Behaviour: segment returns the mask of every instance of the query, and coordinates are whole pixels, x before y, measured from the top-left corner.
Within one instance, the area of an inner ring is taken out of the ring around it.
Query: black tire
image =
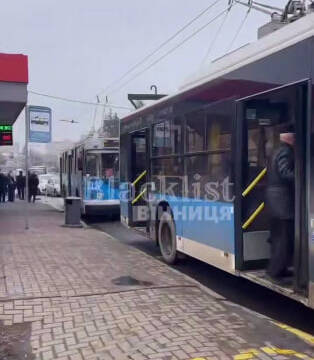
[[[162,256],[165,262],[169,264],[174,264],[177,260],[177,254],[178,256],[176,245],[176,236],[175,225],[172,216],[167,212],[163,212],[159,221],[158,236],[159,244]]]

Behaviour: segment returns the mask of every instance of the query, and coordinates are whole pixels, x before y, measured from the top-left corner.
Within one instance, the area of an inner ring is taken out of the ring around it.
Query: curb
[[[80,222],[83,228],[86,229],[90,229],[93,228],[88,225],[87,224],[84,220],[81,219]]]
[[[43,200],[45,199],[41,200],[41,203],[45,205],[49,206],[55,209],[56,210],[61,213],[64,213],[64,208],[61,208],[54,204],[50,202],[45,201]]]

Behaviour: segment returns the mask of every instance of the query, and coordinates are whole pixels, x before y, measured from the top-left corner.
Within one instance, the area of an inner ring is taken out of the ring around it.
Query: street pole
[[[28,154],[29,148],[28,150],[29,144],[29,114],[28,107],[26,104],[25,109],[25,167],[26,175],[25,173],[26,183],[26,188],[25,205],[25,230],[29,230],[29,211],[28,207],[29,191],[29,179],[28,168],[29,170],[28,163]]]

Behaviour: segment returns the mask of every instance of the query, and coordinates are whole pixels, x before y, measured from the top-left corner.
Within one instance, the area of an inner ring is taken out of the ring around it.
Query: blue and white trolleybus
[[[252,43],[237,50],[213,62],[206,70],[190,80],[174,95],[165,97],[152,105],[146,106],[123,118],[120,125],[121,221],[129,227],[144,227],[151,238],[155,239],[166,262],[173,263],[179,253],[187,254],[223,270],[261,284],[314,308],[314,104],[313,95],[314,73],[314,14],[311,13]],[[265,272],[271,254],[270,233],[271,224],[269,210],[265,195],[267,183],[267,160],[279,141],[280,133],[287,129],[295,133],[295,194],[294,257],[289,281],[282,283],[271,282]]]
[[[119,191],[119,138],[106,138],[98,134],[95,136],[88,138],[71,149],[63,153],[60,160],[61,188],[61,192],[64,197],[75,196],[81,198],[81,209],[83,215],[111,215],[118,214],[120,210]]]

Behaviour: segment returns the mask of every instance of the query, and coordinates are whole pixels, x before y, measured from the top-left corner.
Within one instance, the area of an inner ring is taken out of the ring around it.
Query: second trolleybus
[[[63,197],[70,197],[72,196],[81,198],[81,209],[82,215],[118,215],[120,210],[119,189],[119,138],[106,138],[97,134],[97,136],[89,137],[71,149],[63,153],[60,159],[61,193]]]

